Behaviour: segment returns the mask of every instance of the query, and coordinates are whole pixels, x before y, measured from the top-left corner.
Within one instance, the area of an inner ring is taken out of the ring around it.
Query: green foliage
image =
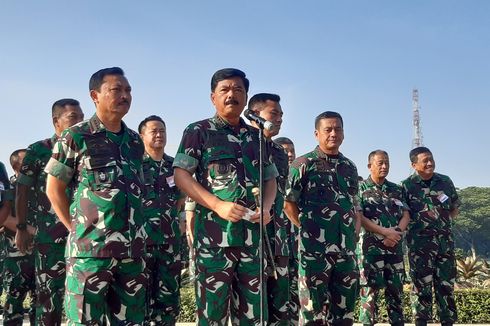
[[[455,290],[455,298],[459,316],[458,323],[490,323],[490,290],[481,290],[470,289],[466,290]],[[187,287],[182,289],[181,294],[181,312],[179,322],[195,322],[196,305],[195,304],[194,292],[192,288]],[[379,315],[378,322],[383,323],[388,323],[388,317],[384,297],[382,294],[379,303]],[[409,293],[405,292],[403,297],[404,313],[406,322],[412,322],[412,315],[410,307],[410,302]],[[359,306],[358,304],[355,313],[355,320],[357,320],[359,312]],[[437,319],[436,306],[434,303],[434,311],[433,316]]]
[[[456,244],[457,247],[461,248],[465,251],[475,250],[475,253],[486,257],[490,257],[490,188],[486,187],[469,187],[457,191],[461,201],[461,205],[459,209],[460,213],[454,220],[454,229]]]
[[[487,263],[483,260],[479,258],[471,256],[464,258],[456,258],[457,268],[457,285],[461,288],[487,288],[490,278],[490,271]]]

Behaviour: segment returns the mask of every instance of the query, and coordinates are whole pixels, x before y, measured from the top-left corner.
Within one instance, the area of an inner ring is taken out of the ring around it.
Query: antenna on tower
[[[423,138],[420,123],[420,111],[419,98],[419,94],[417,89],[413,89],[412,94],[413,119],[413,130],[414,132],[412,144],[412,148],[423,146]]]

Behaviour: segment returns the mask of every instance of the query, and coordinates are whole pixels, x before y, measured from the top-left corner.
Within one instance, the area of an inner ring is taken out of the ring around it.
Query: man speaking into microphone
[[[196,202],[196,216],[194,226],[194,246],[196,250],[196,297],[198,325],[226,325],[230,313],[232,325],[246,324],[255,325],[260,324],[260,304],[259,213],[249,211],[256,206],[252,189],[259,184],[259,144],[258,131],[245,123],[240,116],[246,104],[249,82],[244,72],[233,68],[227,68],[216,71],[211,80],[211,100],[217,113],[211,118],[190,124],[185,130],[173,164],[176,185]],[[276,193],[277,168],[269,160],[264,167],[264,224],[270,221],[270,212]],[[263,319],[267,320],[267,311]]]

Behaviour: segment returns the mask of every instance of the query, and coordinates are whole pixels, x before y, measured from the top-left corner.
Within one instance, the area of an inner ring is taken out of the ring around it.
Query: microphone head
[[[271,122],[267,120],[265,120],[264,125],[264,129],[270,131],[274,128],[274,124]]]

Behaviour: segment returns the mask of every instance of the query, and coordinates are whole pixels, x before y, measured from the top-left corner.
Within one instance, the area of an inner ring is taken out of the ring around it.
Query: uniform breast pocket
[[[232,190],[233,186],[237,181],[237,168],[235,159],[222,159],[218,161],[211,161],[208,167],[209,175],[209,180],[212,190],[216,191],[225,190]]]
[[[97,191],[106,189],[115,188],[118,174],[118,168],[116,162],[112,161],[114,162],[109,162],[102,166],[97,166],[92,165],[90,169],[88,169],[87,173],[89,184],[92,190]]]

